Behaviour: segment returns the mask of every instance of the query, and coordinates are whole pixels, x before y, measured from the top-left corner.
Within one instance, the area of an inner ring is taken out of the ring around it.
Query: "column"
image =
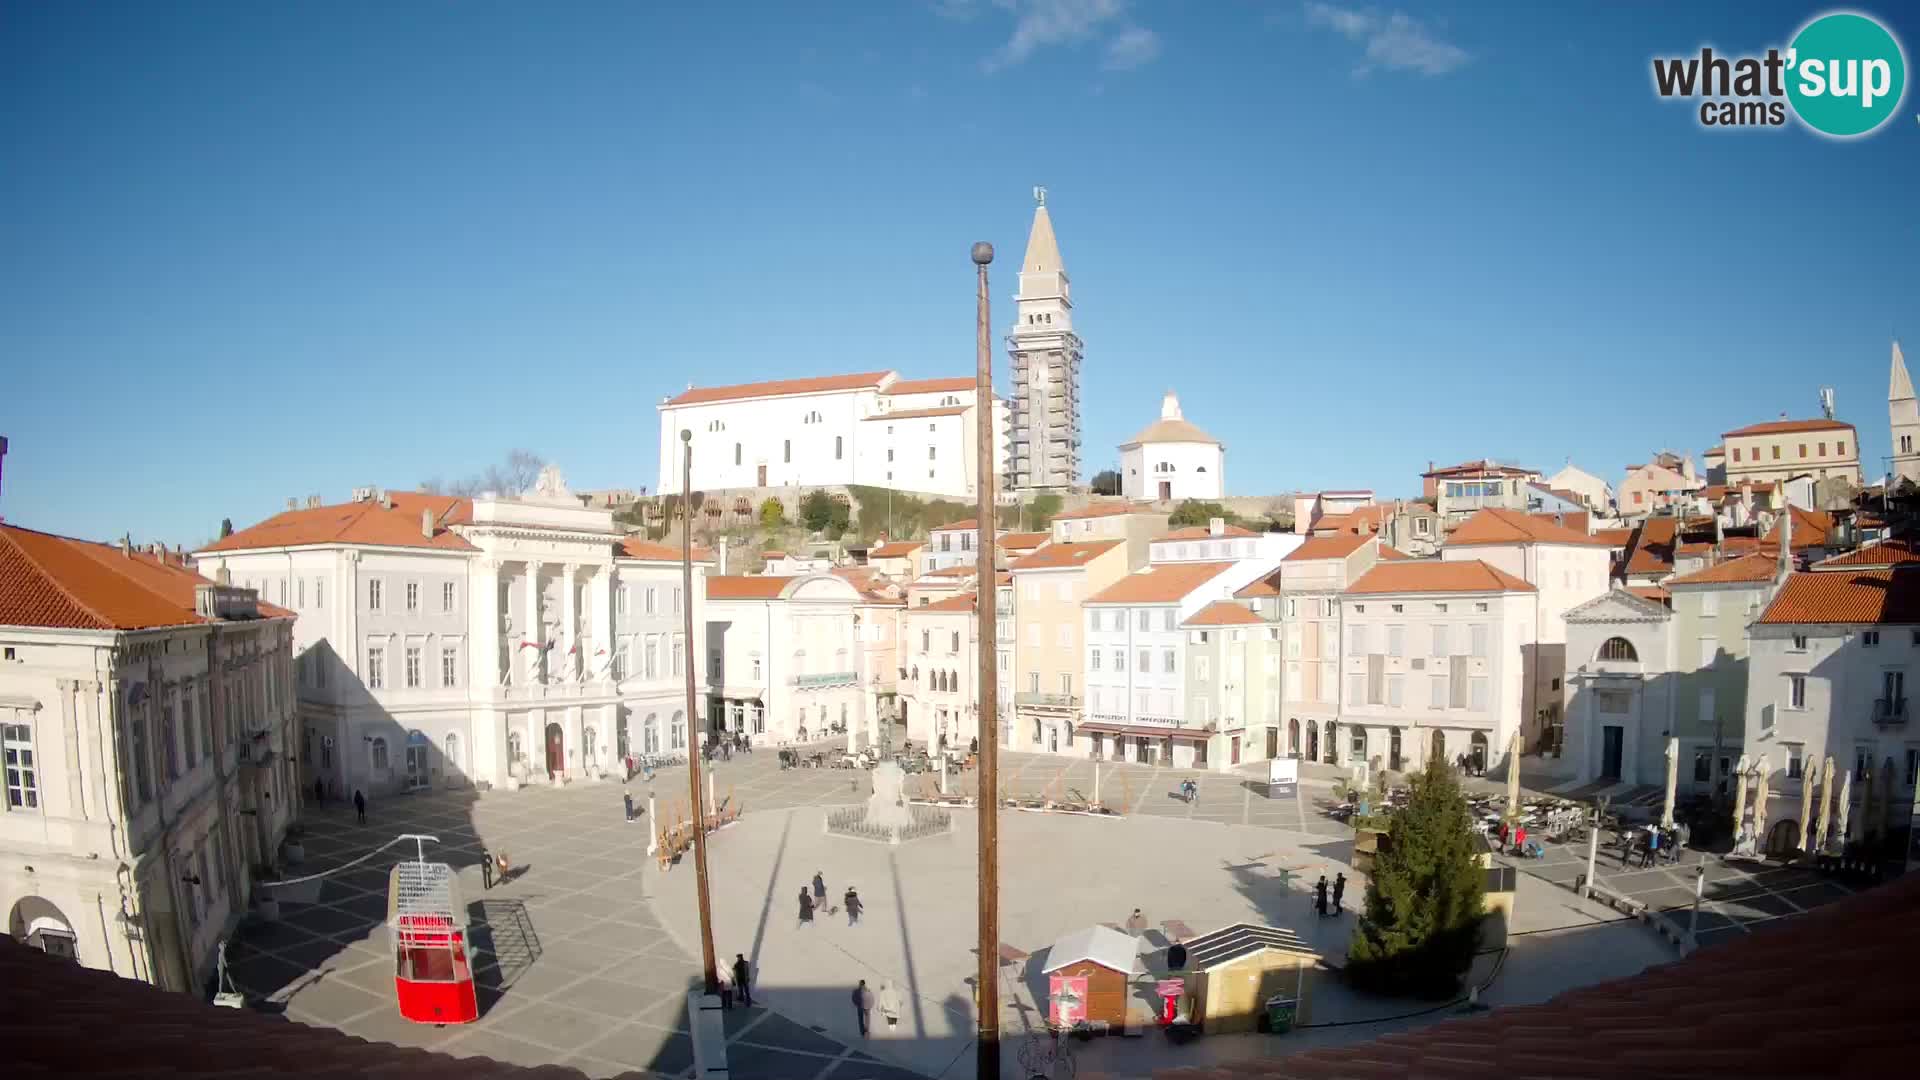
[[[578,616],[575,589],[576,578],[579,568],[577,564],[569,563],[562,566],[562,616],[559,639],[555,647],[560,660],[555,669],[557,681],[570,682],[576,679],[579,637],[577,632]]]
[[[612,618],[612,592],[614,568],[610,566],[597,567],[592,580],[592,609],[593,625],[591,635],[594,651],[605,649],[607,655],[583,657],[583,661],[589,665],[586,669],[593,677],[609,677],[615,647]]]
[[[523,648],[520,641],[510,643],[510,653],[517,667],[523,662],[530,665],[529,683],[544,682],[544,670],[539,661],[538,650],[544,646],[544,629],[542,621],[539,581],[541,563],[531,558],[525,562],[526,571],[525,584],[526,628],[521,640],[532,645],[531,649]]]
[[[570,780],[582,778],[586,775],[587,761],[583,735],[584,727],[583,706],[569,704],[564,711],[562,725],[566,744],[564,748],[564,764],[566,777]]]

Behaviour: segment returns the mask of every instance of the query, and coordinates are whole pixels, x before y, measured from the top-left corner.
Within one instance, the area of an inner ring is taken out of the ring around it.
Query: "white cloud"
[[[1424,22],[1401,12],[1385,14],[1339,7],[1316,0],[1310,0],[1303,6],[1308,26],[1323,27],[1365,46],[1365,60],[1355,68],[1355,75],[1363,76],[1378,68],[1413,71],[1432,76],[1445,74],[1464,66],[1472,58],[1465,50],[1443,39]]]
[[[992,72],[1020,64],[1042,49],[1105,39],[1105,66],[1119,71],[1147,64],[1159,54],[1158,36],[1125,20],[1126,0],[993,0],[994,6],[1013,13],[1016,22],[1008,41],[982,62],[985,70]]]
[[[1157,57],[1160,51],[1160,40],[1154,32],[1137,26],[1132,26],[1120,32],[1107,43],[1103,66],[1110,70],[1130,70],[1151,62]]]

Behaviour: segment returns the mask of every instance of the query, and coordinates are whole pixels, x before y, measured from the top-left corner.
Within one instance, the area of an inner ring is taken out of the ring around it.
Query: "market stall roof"
[[[1123,974],[1132,974],[1138,951],[1136,940],[1129,934],[1101,925],[1094,925],[1068,934],[1056,940],[1048,951],[1045,972],[1051,972],[1087,960]]]
[[[1292,931],[1284,928],[1238,922],[1185,942],[1188,955],[1188,967],[1193,970],[1205,970],[1268,948],[1316,957],[1319,953]]]

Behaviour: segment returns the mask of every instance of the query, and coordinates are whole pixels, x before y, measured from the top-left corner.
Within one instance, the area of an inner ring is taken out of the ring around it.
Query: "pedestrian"
[[[366,821],[366,800],[362,790],[356,789],[353,800],[358,824],[364,825]]]
[[[799,895],[799,926],[806,926],[811,924],[813,920],[814,904],[812,896],[808,890],[803,886]]]
[[[1524,824],[1516,826],[1514,834],[1514,845],[1516,854],[1524,855],[1526,846],[1526,829]]]
[[[977,737],[971,737],[969,743],[969,753],[977,756],[979,749],[979,743]]]
[[[1332,890],[1333,909],[1336,915],[1343,913],[1343,899],[1346,882],[1343,872],[1337,873]]]
[[[730,971],[722,969],[716,972],[716,981],[723,1010],[730,1010],[733,1004],[734,988]]]
[[[1323,874],[1316,883],[1314,892],[1315,896],[1314,904],[1317,916],[1325,917],[1328,913],[1328,883]]]
[[[750,966],[741,953],[737,953],[732,966],[733,982],[741,998],[742,1004],[749,1007],[753,1004],[751,995]]]
[[[1166,965],[1169,971],[1176,973],[1185,969],[1187,961],[1187,949],[1177,936],[1170,944],[1166,952]]]
[[[847,914],[849,927],[856,925],[863,910],[863,905],[854,888],[850,884],[845,893],[843,899]]]
[[[878,1000],[879,1007],[889,1029],[897,1028],[901,1007],[901,1001],[899,992],[892,979],[883,981]]]
[[[1135,908],[1127,920],[1125,926],[1127,932],[1137,940],[1147,930],[1147,922],[1141,909]]]
[[[625,820],[630,823],[634,818],[634,801],[632,793],[629,790],[624,793],[624,798]]]
[[[325,790],[323,778],[316,778],[314,787],[316,804],[324,803]]]
[[[1657,863],[1661,844],[1660,831],[1658,827],[1648,829],[1648,842],[1646,854],[1643,860],[1643,865],[1652,865]]]
[[[505,884],[509,876],[510,864],[509,855],[504,850],[495,856],[496,870],[496,883]]]
[[[481,865],[483,881],[483,891],[490,890],[494,882],[494,866],[492,853],[483,848]]]
[[[862,979],[853,991],[851,996],[856,1012],[859,1032],[862,1037],[867,1037],[869,1033],[870,1012],[874,1003],[874,996]]]
[[[1500,848],[1503,852],[1509,849],[1509,840],[1511,829],[1511,824],[1503,820],[1500,825],[1499,834]]]
[[[812,880],[812,887],[815,906],[820,907],[826,906],[827,888],[821,871],[817,870]]]

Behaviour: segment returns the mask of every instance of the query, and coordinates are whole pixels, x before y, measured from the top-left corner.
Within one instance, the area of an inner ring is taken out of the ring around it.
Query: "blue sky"
[[[654,485],[658,398],[687,385],[895,367],[910,375],[966,374],[972,366],[971,242],[996,244],[995,331],[1005,331],[1035,183],[1047,185],[1086,343],[1083,425],[1090,473],[1176,389],[1189,417],[1226,441],[1234,494],[1334,486],[1413,494],[1425,463],[1494,455],[1551,470],[1568,457],[1609,478],[1661,446],[1701,451],[1734,425],[1815,411],[1818,387],[1833,385],[1876,474],[1888,446],[1884,401],[1889,334],[1920,343],[1920,126],[1913,92],[1888,130],[1845,144],[1790,129],[1708,133],[1687,104],[1655,100],[1651,56],[1782,45],[1819,5],[1174,4],[1136,0],[904,1],[866,4],[0,4],[0,433],[11,438],[0,511],[10,522],[80,535],[200,543],[228,516],[244,527],[300,495],[470,473],[524,445],[561,464],[574,487]],[[1920,18],[1880,4],[1912,53]]]

